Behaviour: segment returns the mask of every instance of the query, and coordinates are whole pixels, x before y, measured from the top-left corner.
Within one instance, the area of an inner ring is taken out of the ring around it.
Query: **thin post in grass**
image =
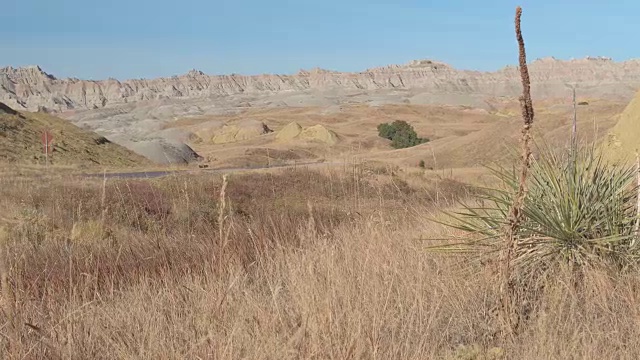
[[[218,269],[221,272],[223,265],[223,255],[226,244],[224,225],[226,206],[226,189],[228,185],[228,177],[225,173],[222,178],[222,185],[219,196],[218,221],[219,232],[218,245],[218,255],[214,258],[217,263]]]
[[[504,246],[501,252],[500,267],[500,286],[501,316],[504,338],[512,336],[517,326],[517,322],[514,318],[513,298],[515,293],[513,284],[511,282],[511,265],[516,237],[522,218],[522,210],[527,192],[526,183],[529,170],[531,166],[531,129],[534,119],[534,112],[530,90],[530,80],[527,63],[525,45],[521,30],[521,22],[522,8],[518,6],[516,10],[515,21],[516,36],[519,48],[519,63],[523,93],[519,99],[522,113],[523,123],[521,139],[521,164],[518,189],[510,209],[504,236]]]
[[[101,217],[101,221],[102,231],[106,230],[105,229],[105,224],[107,211],[106,202],[106,186],[107,184],[106,169],[104,169],[103,172],[102,194],[101,197],[101,210],[102,208]]]
[[[634,226],[634,236],[631,242],[631,247],[633,248],[637,245],[640,235],[640,154],[636,148],[635,155],[636,153],[636,176],[637,180],[636,184],[637,186],[636,193],[637,191],[636,212],[636,218]]]
[[[316,232],[316,225],[312,203],[309,199],[307,203],[308,211],[307,235],[307,240],[312,238]]]
[[[570,161],[571,170],[575,169],[575,165],[577,154],[577,112],[576,89],[576,84],[568,84],[572,91],[573,113],[572,125],[571,129],[570,140],[570,149],[569,154],[571,162]]]
[[[571,142],[573,159],[575,160],[576,153],[577,149],[577,111],[576,94],[576,90],[575,85],[572,89],[573,91],[573,120],[571,138]]]

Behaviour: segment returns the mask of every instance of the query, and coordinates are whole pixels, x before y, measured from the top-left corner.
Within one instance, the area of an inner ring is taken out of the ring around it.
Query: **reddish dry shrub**
[[[123,223],[140,230],[147,230],[155,225],[165,223],[171,214],[171,204],[166,194],[151,182],[142,180],[127,180],[125,181],[119,181],[109,184],[106,189],[106,199],[105,204],[111,221],[118,223]]]

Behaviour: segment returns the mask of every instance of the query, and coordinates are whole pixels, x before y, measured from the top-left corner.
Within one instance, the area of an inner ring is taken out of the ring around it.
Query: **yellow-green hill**
[[[0,102],[0,163],[27,164],[33,164],[44,163],[43,147],[41,138],[44,131],[48,130],[53,138],[52,152],[50,158],[50,163],[54,165],[101,165],[122,167],[129,166],[145,165],[150,163],[147,159],[92,132],[79,128],[67,121],[44,113],[17,112]]]

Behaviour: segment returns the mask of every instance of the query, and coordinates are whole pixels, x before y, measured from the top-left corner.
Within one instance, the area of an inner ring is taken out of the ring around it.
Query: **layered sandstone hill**
[[[18,109],[54,111],[93,109],[146,100],[165,99],[189,99],[243,94],[268,95],[310,90],[317,91],[358,90],[362,91],[416,89],[429,94],[459,94],[480,95],[484,97],[512,97],[520,94],[519,75],[516,67],[508,67],[495,72],[485,72],[458,70],[446,64],[427,60],[421,60],[402,65],[395,65],[370,69],[356,73],[337,72],[318,69],[299,72],[293,75],[260,75],[256,76],[230,75],[212,76],[193,70],[185,75],[147,80],[143,79],[120,81],[113,79],[95,81],[75,79],[58,79],[36,66],[23,68],[0,68],[0,100]],[[534,61],[530,67],[534,98],[551,98],[567,95],[567,84],[578,84],[581,90],[581,96],[604,98],[630,98],[640,86],[640,59],[620,62],[601,57],[564,61],[548,58]]]

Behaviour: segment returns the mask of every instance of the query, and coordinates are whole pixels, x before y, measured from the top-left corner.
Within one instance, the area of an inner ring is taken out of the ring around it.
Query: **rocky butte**
[[[16,109],[53,111],[88,110],[159,99],[188,99],[224,97],[232,95],[246,94],[258,96],[307,91],[340,93],[349,90],[371,91],[388,90],[418,90],[422,93],[439,95],[448,94],[459,94],[479,96],[488,98],[505,97],[515,97],[521,92],[517,67],[510,66],[494,72],[459,70],[443,63],[429,60],[417,60],[404,65],[394,65],[369,69],[354,73],[330,71],[321,69],[304,70],[292,75],[207,75],[194,69],[185,75],[153,79],[136,79],[121,81],[114,79],[96,81],[71,78],[59,79],[36,66],[17,68],[10,67],[0,68],[0,100]],[[581,96],[603,98],[630,99],[640,86],[640,60],[616,62],[608,58],[589,58],[565,61],[549,58],[535,60],[530,66],[534,99],[566,96],[569,84],[578,84]]]

